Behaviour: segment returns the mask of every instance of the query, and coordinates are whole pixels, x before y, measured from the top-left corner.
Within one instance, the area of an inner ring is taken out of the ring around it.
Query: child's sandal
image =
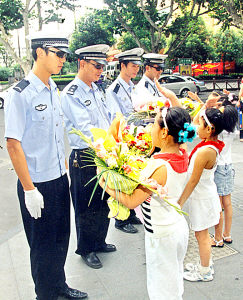
[[[224,245],[223,241],[224,243],[223,239],[219,241],[215,240],[215,238],[213,238],[213,240],[215,243],[216,244],[211,244],[211,247],[215,247],[222,248],[224,247]]]
[[[224,243],[231,244],[233,241],[231,237],[232,236],[227,236],[226,238],[223,234],[223,239]],[[227,240],[231,239],[230,240],[230,241]]]

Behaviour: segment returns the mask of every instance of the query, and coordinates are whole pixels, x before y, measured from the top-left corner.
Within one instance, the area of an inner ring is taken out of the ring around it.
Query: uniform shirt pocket
[[[49,110],[37,111],[37,110],[33,112],[32,117],[32,124],[33,128],[32,132],[33,136],[34,139],[38,139],[38,135],[42,141],[45,140],[45,141],[48,140],[49,137],[51,132],[51,116],[50,112],[47,111]]]

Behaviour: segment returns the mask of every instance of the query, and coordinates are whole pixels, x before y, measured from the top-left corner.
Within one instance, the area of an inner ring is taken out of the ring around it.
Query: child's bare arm
[[[159,83],[157,79],[153,80],[155,81],[156,86],[161,94],[165,95],[164,96],[170,100],[173,107],[176,106],[182,107],[181,103],[177,97],[174,92],[164,87],[162,87]]]
[[[215,163],[216,157],[214,149],[206,148],[198,152],[197,156],[195,160],[193,171],[191,176],[189,179],[188,183],[187,183],[183,192],[179,200],[178,199],[178,204],[182,207],[193,191],[197,185],[204,169],[210,169]]]
[[[134,209],[135,208],[146,200],[153,192],[145,187],[141,185],[140,185],[134,190],[132,194],[129,195],[122,192],[116,191],[112,189],[110,189],[107,184],[106,188],[106,192],[113,198],[116,199],[122,203],[124,205],[130,209]],[[166,169],[163,165],[155,171],[151,177],[151,178],[155,179],[158,183],[164,185],[166,181],[167,171],[166,173]],[[105,181],[103,176],[102,175],[99,182],[100,186],[104,189],[105,185]]]

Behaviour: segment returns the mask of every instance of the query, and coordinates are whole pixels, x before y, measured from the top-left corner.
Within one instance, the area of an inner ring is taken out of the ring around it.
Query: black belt
[[[74,152],[77,153],[77,154],[87,152],[85,151],[92,149],[90,148],[85,148],[83,149],[73,149]]]

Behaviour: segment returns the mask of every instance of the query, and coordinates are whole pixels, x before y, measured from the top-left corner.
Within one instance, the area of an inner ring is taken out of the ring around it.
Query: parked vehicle
[[[197,90],[197,94],[198,94],[203,91],[206,91],[207,89],[207,88],[204,81],[200,80],[198,80],[195,78],[191,76],[184,76],[187,80],[192,81],[194,81],[196,85]]]
[[[3,91],[0,91],[0,109],[3,109],[4,108],[4,104],[6,97],[8,91],[10,87],[9,88]]]
[[[186,97],[188,92],[188,91],[195,92],[197,91],[196,84],[194,81],[190,81],[185,78],[187,76],[169,75],[161,75],[161,76],[158,81],[162,84],[161,85],[171,90],[177,95],[182,97]]]
[[[3,109],[4,107],[4,100],[6,96],[6,92],[0,92],[0,109]]]

